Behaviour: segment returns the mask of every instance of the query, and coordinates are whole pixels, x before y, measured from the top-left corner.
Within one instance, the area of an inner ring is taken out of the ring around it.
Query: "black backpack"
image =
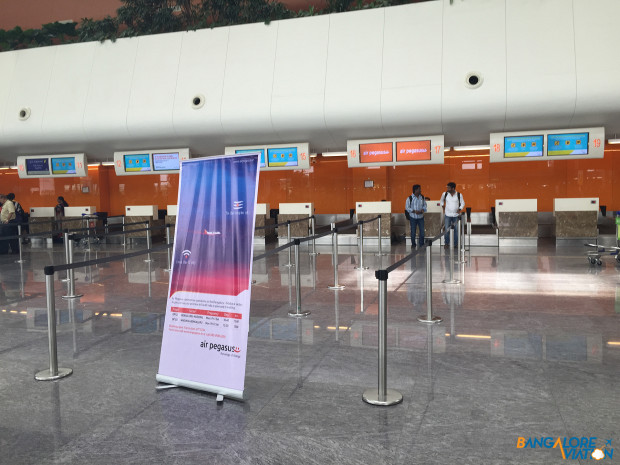
[[[25,220],[26,216],[24,211],[23,208],[19,202],[14,202],[15,212],[16,217],[13,221],[16,223],[23,223]]]
[[[408,221],[410,221],[411,217],[409,212],[405,207],[405,216]],[[409,200],[410,204],[411,204],[413,197],[411,194],[409,197]]]

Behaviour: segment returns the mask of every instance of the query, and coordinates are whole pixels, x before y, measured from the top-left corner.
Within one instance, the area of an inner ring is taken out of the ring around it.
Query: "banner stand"
[[[156,380],[160,382],[170,384],[179,387],[185,387],[193,389],[205,391],[237,400],[242,401],[244,400],[243,391],[235,390],[219,386],[210,385],[172,377],[159,374],[156,375]]]

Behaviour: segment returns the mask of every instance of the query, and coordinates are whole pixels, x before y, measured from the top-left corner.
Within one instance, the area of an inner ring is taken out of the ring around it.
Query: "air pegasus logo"
[[[235,346],[231,345],[227,345],[212,343],[207,341],[203,341],[200,343],[200,347],[203,348],[210,350],[208,351],[215,350],[218,352],[225,352],[240,353],[242,348]]]
[[[187,250],[183,250],[182,255],[183,258],[187,260],[188,259],[189,259],[191,255],[191,251],[186,249]]]
[[[522,449],[535,448],[559,449],[563,459],[582,460],[587,460],[591,459],[598,461],[605,459],[613,459],[614,450],[612,446],[612,440],[607,438],[604,446],[597,444],[598,440],[596,437],[556,437],[548,437],[532,438],[518,437],[517,444],[517,448]]]
[[[244,201],[238,200],[233,202],[233,209],[235,210],[239,210],[243,208]]]

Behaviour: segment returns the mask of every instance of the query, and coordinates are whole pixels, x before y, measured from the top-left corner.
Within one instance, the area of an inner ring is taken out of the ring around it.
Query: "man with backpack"
[[[440,204],[444,211],[444,221],[445,231],[448,231],[452,225],[456,225],[461,211],[465,207],[465,203],[461,194],[462,193],[456,191],[456,184],[450,181],[447,185],[447,190],[441,195]],[[458,231],[455,231],[454,238],[454,246],[458,246]],[[444,248],[449,248],[449,235],[445,236]]]
[[[405,212],[406,216],[410,223],[411,229],[411,248],[415,249],[416,226],[419,230],[418,236],[419,238],[418,243],[421,248],[424,244],[424,236],[425,232],[424,219],[424,214],[427,210],[427,206],[425,198],[421,193],[421,186],[415,183],[412,187],[412,195],[409,196],[406,201]]]

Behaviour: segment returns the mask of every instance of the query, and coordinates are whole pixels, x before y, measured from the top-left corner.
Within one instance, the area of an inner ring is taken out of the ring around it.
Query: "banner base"
[[[183,387],[210,392],[219,395],[241,401],[244,401],[244,393],[245,392],[228,388],[201,383],[176,378],[164,375],[158,374],[156,376],[156,380],[160,382]]]

